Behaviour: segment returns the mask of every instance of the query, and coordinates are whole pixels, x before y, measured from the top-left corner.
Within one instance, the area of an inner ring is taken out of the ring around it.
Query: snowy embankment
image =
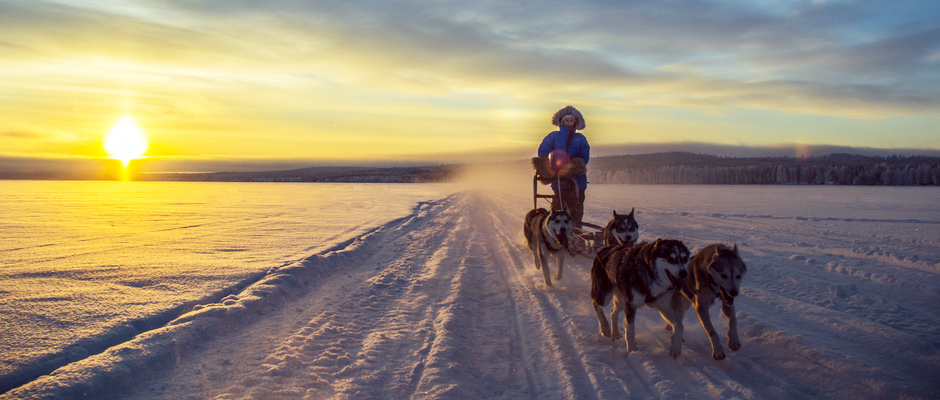
[[[642,351],[626,354],[623,339],[613,342],[600,336],[588,294],[590,260],[581,256],[568,260],[564,276],[552,290],[545,287],[521,236],[522,217],[532,204],[530,192],[467,191],[419,205],[410,216],[395,220],[301,261],[274,270],[252,286],[97,355],[78,361],[7,393],[0,398],[90,397],[161,398],[697,398],[937,398],[940,394],[940,310],[940,215],[929,206],[913,209],[909,203],[839,202],[840,196],[813,198],[813,191],[767,189],[728,195],[719,187],[594,186],[584,220],[604,223],[612,210],[636,207],[642,239],[679,238],[695,251],[714,241],[736,242],[749,269],[736,304],[743,347],[723,361],[712,361],[709,342],[692,312],[685,313],[686,336],[682,355],[674,361],[665,350],[670,338],[659,315],[648,309],[638,311],[637,339]],[[723,342],[725,321],[716,307],[711,313]],[[902,193],[937,197],[936,189]],[[795,196],[781,201],[784,192]]]
[[[85,181],[0,181],[0,394],[27,383],[58,368],[103,351],[165,324],[198,305],[217,301],[261,279],[271,269],[295,263],[412,212],[417,203],[455,192],[451,185],[201,183]]]

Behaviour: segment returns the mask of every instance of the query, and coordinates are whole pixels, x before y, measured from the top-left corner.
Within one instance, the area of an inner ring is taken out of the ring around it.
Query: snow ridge
[[[42,357],[33,363],[20,365],[13,368],[11,372],[4,373],[0,378],[0,393],[3,393],[53,371],[68,364],[99,354],[110,348],[133,339],[136,335],[164,326],[189,310],[204,304],[215,302],[230,294],[238,291],[259,280],[265,276],[267,271],[253,274],[231,286],[214,293],[209,294],[199,299],[187,302],[162,312],[133,320],[126,324],[109,328],[105,333],[79,340],[61,351],[51,353]]]
[[[301,261],[281,266],[252,276],[238,284],[142,321],[136,327],[137,331],[150,329],[134,336],[134,329],[96,338],[96,342],[82,347],[101,350],[81,359],[70,360],[60,355],[51,356],[44,364],[45,371],[23,371],[18,376],[36,380],[13,383],[6,393],[0,394],[0,399],[57,398],[69,398],[114,392],[128,384],[130,376],[149,373],[156,368],[176,362],[185,349],[212,338],[271,310],[310,281],[338,267],[354,261],[364,252],[369,252],[387,232],[406,228],[416,220],[427,216],[427,209],[433,206],[434,202],[420,202],[415,208],[412,215],[394,220]],[[448,198],[438,202],[447,203]],[[183,313],[187,308],[193,311]]]
[[[329,250],[276,269],[242,291],[206,305],[128,343],[63,368],[0,398],[70,398],[84,395],[120,399],[204,398],[225,399],[277,398],[302,399],[404,398],[655,399],[938,398],[940,387],[934,378],[940,369],[940,316],[935,307],[940,295],[940,251],[937,246],[937,224],[908,222],[885,211],[844,212],[841,220],[811,219],[806,210],[821,209],[838,218],[841,207],[792,207],[789,197],[770,207],[752,207],[754,197],[729,200],[721,189],[699,188],[685,195],[680,188],[624,187],[608,193],[599,185],[594,191],[584,220],[602,223],[612,210],[636,204],[642,239],[679,238],[693,251],[713,242],[737,243],[749,271],[735,304],[743,347],[718,363],[711,359],[712,348],[694,313],[686,312],[683,354],[676,360],[667,354],[670,337],[658,312],[638,309],[636,337],[641,351],[627,353],[624,341],[601,337],[589,296],[591,259],[567,257],[564,277],[551,290],[545,286],[522,237],[522,218],[532,205],[530,193],[461,192],[444,199],[420,204],[408,217],[380,226]],[[723,341],[726,323],[717,306],[709,311]],[[902,212],[919,221],[938,221],[936,211]],[[867,216],[894,222],[866,222],[856,217]],[[768,212],[790,218],[755,218]]]

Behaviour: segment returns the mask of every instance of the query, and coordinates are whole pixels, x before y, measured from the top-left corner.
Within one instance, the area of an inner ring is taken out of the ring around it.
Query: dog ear
[[[716,270],[720,269],[721,250],[717,248],[715,250],[708,259],[705,269],[709,271]],[[717,265],[720,268],[716,268]]]
[[[740,258],[738,248],[736,244],[737,243],[733,243],[733,251],[735,256],[739,258]]]
[[[720,273],[724,271],[724,267],[725,263],[720,262],[722,257],[720,251],[715,251],[717,252],[713,253],[709,262],[708,269],[713,270]]]
[[[631,212],[628,215],[628,217],[633,217],[635,209],[635,207],[633,208],[631,208]]]
[[[652,245],[648,247],[648,250],[645,255],[647,265],[652,266],[655,259],[659,250],[660,245],[662,244],[662,238],[657,238],[652,244]]]
[[[618,215],[617,214],[616,210],[613,210],[613,217],[616,219]]]

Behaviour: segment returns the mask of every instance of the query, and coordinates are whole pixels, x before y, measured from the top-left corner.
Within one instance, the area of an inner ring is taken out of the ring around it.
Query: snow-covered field
[[[737,243],[749,269],[736,304],[743,347],[722,361],[713,361],[707,337],[691,310],[685,317],[686,334],[682,355],[674,361],[666,351],[669,335],[659,314],[646,308],[637,312],[639,352],[626,353],[624,342],[601,338],[589,296],[589,258],[571,257],[555,290],[546,288],[523,242],[522,217],[532,205],[530,176],[489,173],[486,187],[425,185],[338,185],[351,191],[380,187],[386,195],[364,194],[337,208],[313,203],[318,185],[293,185],[294,198],[275,184],[242,184],[245,192],[213,195],[227,184],[190,184],[186,191],[202,191],[199,204],[168,209],[192,212],[188,223],[165,210],[151,213],[152,220],[180,226],[167,232],[160,223],[140,223],[109,236],[92,227],[121,217],[91,216],[79,211],[72,217],[86,222],[66,236],[23,250],[8,236],[23,229],[38,237],[57,226],[40,217],[44,204],[21,205],[23,213],[2,209],[3,242],[0,270],[0,347],[3,351],[2,382],[11,382],[11,365],[50,363],[48,347],[76,360],[53,372],[8,390],[0,398],[80,397],[144,399],[211,398],[460,398],[677,398],[700,399],[755,398],[939,398],[940,386],[940,190],[932,188],[745,186],[666,186],[594,185],[589,188],[585,220],[603,225],[612,213],[636,207],[642,239],[677,238],[694,251],[714,242]],[[168,322],[154,316],[184,304],[197,309]],[[98,355],[67,354],[87,342],[110,345]],[[154,206],[178,202],[148,188]],[[724,342],[726,323],[717,307],[711,313]],[[160,260],[167,248],[179,250],[178,259]],[[231,209],[214,210],[216,202],[239,204]],[[0,196],[9,197],[9,183],[0,182]],[[49,324],[35,329],[23,323],[48,320]],[[116,333],[139,333],[123,343]],[[181,273],[156,272],[162,268],[181,268]],[[256,187],[265,196],[247,196]]]

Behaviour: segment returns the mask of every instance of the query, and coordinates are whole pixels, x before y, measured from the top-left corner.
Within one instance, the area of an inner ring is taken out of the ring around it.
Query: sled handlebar
[[[547,194],[538,194],[538,185],[541,180],[539,175],[535,174],[533,178],[533,186],[534,202],[533,209],[538,208],[538,200],[539,198],[556,200],[556,196],[560,196],[560,188],[559,193]],[[576,194],[579,190],[577,182],[573,178],[567,177],[556,176],[554,177],[556,184],[560,187],[563,179],[567,183],[573,184]],[[559,197],[559,199],[559,205],[561,202]]]

